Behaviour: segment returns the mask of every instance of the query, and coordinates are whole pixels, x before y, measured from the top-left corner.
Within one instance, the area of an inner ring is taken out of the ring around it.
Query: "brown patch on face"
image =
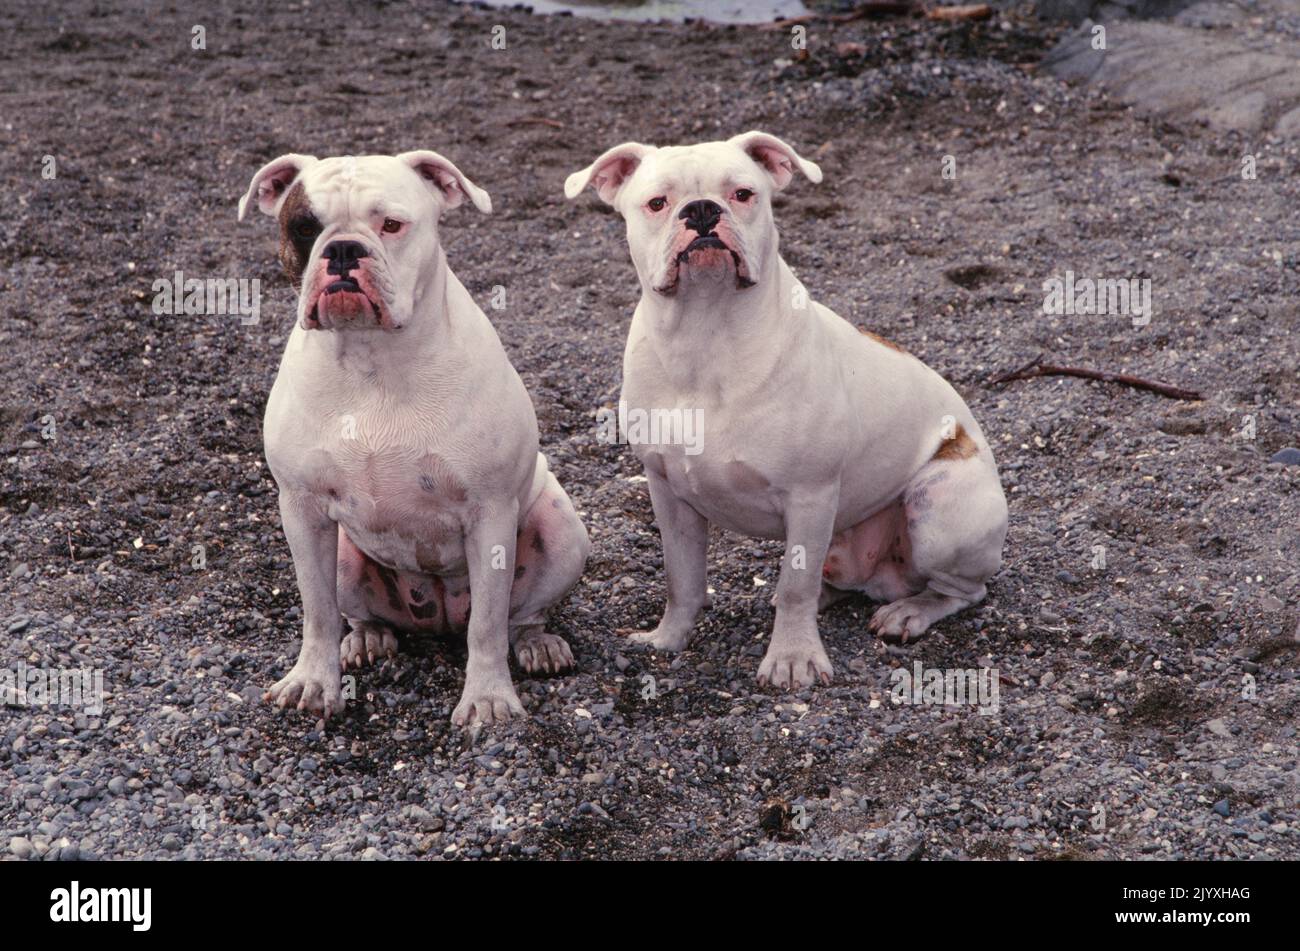
[[[960,424],[957,424],[954,436],[941,444],[931,459],[936,460],[959,460],[972,457],[978,453],[978,447]]]
[[[281,207],[278,219],[281,231],[279,259],[286,274],[295,285],[299,284],[313,246],[322,229],[310,206],[302,183],[298,182],[289,191]]]
[[[908,351],[899,345],[883,337],[865,329],[859,328],[859,332],[880,344],[899,353],[908,354]]]

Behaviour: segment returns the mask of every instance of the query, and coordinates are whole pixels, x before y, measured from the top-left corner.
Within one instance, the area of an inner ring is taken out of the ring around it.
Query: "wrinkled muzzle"
[[[368,246],[351,257],[343,257],[337,250],[339,245],[361,245],[358,241],[335,238],[325,245],[305,273],[299,308],[299,323],[306,330],[394,329],[390,305],[393,290],[388,271],[374,247]]]
[[[652,288],[661,294],[670,295],[676,293],[683,281],[716,281],[720,279],[734,280],[737,290],[754,286],[755,281],[744,241],[731,225],[730,217],[724,216],[704,234],[684,223],[670,232],[663,255],[661,268],[652,278]]]

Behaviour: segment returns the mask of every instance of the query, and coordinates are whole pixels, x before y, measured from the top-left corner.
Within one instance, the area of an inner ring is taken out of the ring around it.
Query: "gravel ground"
[[[1243,142],[1135,116],[1095,91],[1071,89],[1033,70],[1057,34],[1014,10],[980,25],[893,19],[809,28],[809,52],[796,56],[784,32],[663,25],[633,27],[428,4],[219,4],[208,15],[20,2],[0,43],[5,215],[0,222],[0,641],[6,666],[100,668],[107,693],[103,713],[13,705],[0,714],[0,848],[13,858],[261,857],[970,858],[1300,858],[1297,771],[1300,466],[1269,459],[1300,441],[1296,145],[1278,140]],[[673,657],[627,650],[618,631],[650,627],[663,600],[662,556],[647,493],[631,453],[597,443],[593,412],[617,401],[622,347],[637,288],[617,217],[591,198],[565,203],[562,179],[608,145],[630,138],[662,143],[726,136],[754,126],[778,133],[818,158],[827,181],[792,185],[776,207],[786,256],[808,288],[847,319],[896,340],[955,382],[994,441],[1012,510],[1006,563],[980,607],[943,621],[920,645],[888,650],[865,632],[872,605],[852,600],[823,615],[821,632],[838,677],[832,686],[785,695],[755,686],[779,559],[777,545],[719,534],[710,549],[714,602],[691,649]],[[585,576],[552,620],[579,660],[577,674],[517,683],[529,718],[468,735],[448,723],[463,680],[464,644],[419,639],[357,681],[358,699],[330,725],[270,710],[259,698],[296,657],[301,610],[261,448],[259,420],[292,316],[293,294],[277,270],[270,222],[235,224],[235,202],[259,164],[281,153],[394,152],[422,146],[444,151],[493,196],[495,215],[453,214],[443,231],[453,268],[486,308],[494,285],[508,288],[508,308],[489,312],[533,396],[550,462],[586,520],[595,545]],[[1064,274],[1151,279],[1155,316],[1142,328],[1122,316],[1044,316],[1041,283]],[[261,279],[262,320],[152,314],[152,282],[181,268],[189,276]],[[894,704],[891,671],[996,667],[1000,709]],[[1056,362],[1134,373],[1201,390],[1203,402],[1181,402],[1111,384],[1059,378],[988,384],[1043,351]],[[190,50],[193,24],[206,25],[207,51]],[[1243,152],[1257,155],[1257,179],[1240,178]],[[506,26],[507,50],[488,48],[492,25]],[[941,156],[956,158],[956,180],[941,177]],[[57,177],[41,178],[44,155],[57,157]]]

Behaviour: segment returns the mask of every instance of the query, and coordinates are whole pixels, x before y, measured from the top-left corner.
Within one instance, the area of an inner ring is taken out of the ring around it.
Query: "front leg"
[[[660,529],[667,580],[667,602],[661,621],[654,631],[633,633],[629,639],[634,642],[645,643],[666,651],[678,651],[687,647],[697,615],[707,602],[707,567],[708,521],[691,506],[677,497],[664,478],[646,471],[654,513]]]
[[[838,486],[816,491],[792,493],[785,510],[786,548],[775,596],[776,616],[771,642],[758,670],[759,684],[795,689],[810,686],[819,679],[824,683],[830,683],[832,668],[819,636],[816,617],[822,584],[822,569],[834,530],[834,523],[838,505]]]
[[[508,626],[511,590],[514,576],[516,537],[519,515],[517,502],[513,500],[506,505],[486,510],[467,534],[466,545],[470,591],[470,610],[467,633],[468,655],[464,692],[452,715],[452,722],[458,726],[507,720],[513,715],[523,715],[525,711],[511,682],[508,666],[509,642]]]
[[[343,708],[341,685],[340,652],[341,619],[337,602],[337,560],[338,526],[308,494],[281,490],[279,504],[284,531],[291,551],[304,614],[303,640],[298,659],[291,671],[265,694],[264,698],[283,708],[291,706],[327,717]]]

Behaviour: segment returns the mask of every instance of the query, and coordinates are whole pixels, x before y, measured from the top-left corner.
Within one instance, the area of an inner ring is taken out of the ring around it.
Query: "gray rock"
[[[1035,0],[1035,14],[1043,20],[1063,20],[1071,22],[1078,22],[1088,17],[1107,22],[1126,17],[1147,18],[1157,18],[1170,17],[1180,13],[1193,4],[1197,0]]]
[[[1233,36],[1165,22],[1123,21],[1106,23],[1105,50],[1095,49],[1091,22],[1064,36],[1043,61],[1048,70],[1066,81],[1104,84],[1112,96],[1146,113],[1163,118],[1207,123],[1214,131],[1255,133],[1267,130],[1271,123],[1300,108],[1300,73],[1294,67],[1300,55],[1300,43],[1277,43],[1264,53],[1242,46]],[[1273,130],[1280,135],[1294,135],[1300,120],[1273,123]]]
[[[1232,738],[1232,732],[1222,718],[1214,718],[1206,723],[1207,728],[1216,735],[1221,737],[1228,738]]]

